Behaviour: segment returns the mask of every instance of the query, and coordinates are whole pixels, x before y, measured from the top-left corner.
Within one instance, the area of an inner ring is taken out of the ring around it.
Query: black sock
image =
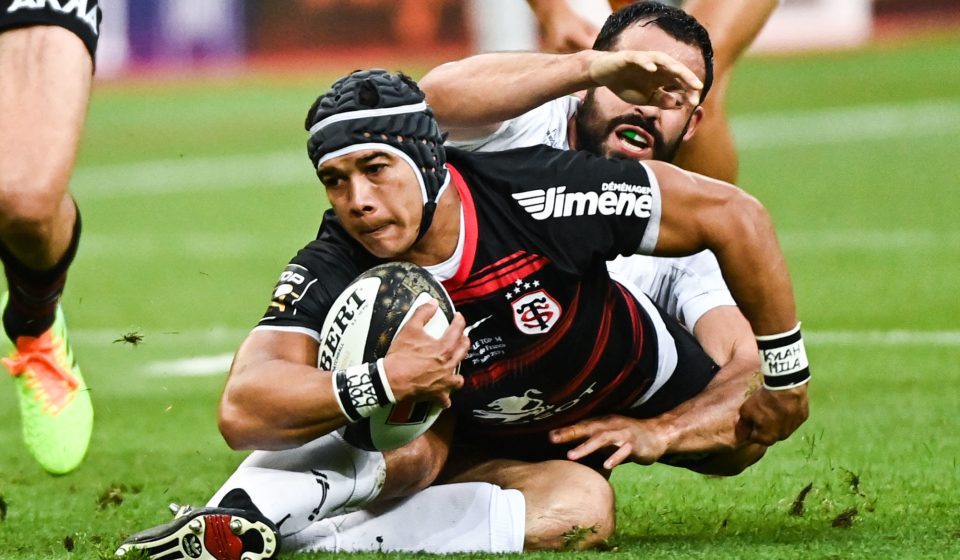
[[[233,488],[219,502],[218,507],[225,508],[238,509],[260,513],[259,509],[255,505],[247,492],[241,488]]]
[[[37,336],[51,327],[54,322],[57,305],[63,292],[67,271],[75,256],[78,247],[81,228],[81,217],[78,209],[71,240],[64,255],[54,267],[45,271],[37,271],[29,268],[17,259],[4,244],[0,242],[0,259],[3,263],[9,294],[9,300],[2,317],[3,326],[9,338],[14,341],[21,336]]]

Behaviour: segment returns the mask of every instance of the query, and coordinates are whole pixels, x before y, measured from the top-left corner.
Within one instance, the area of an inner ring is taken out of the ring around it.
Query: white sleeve
[[[569,120],[576,112],[579,106],[579,100],[571,95],[550,101],[517,117],[503,122],[497,131],[489,135],[475,139],[448,141],[446,145],[470,151],[500,151],[515,148],[535,146],[540,144],[559,149],[568,149],[567,135]]]
[[[736,305],[723,278],[717,260],[711,251],[704,251],[695,255],[679,258],[661,258],[642,255],[622,256],[606,264],[610,273],[637,286],[665,311],[679,321],[692,332],[696,323],[703,314],[716,307]]]

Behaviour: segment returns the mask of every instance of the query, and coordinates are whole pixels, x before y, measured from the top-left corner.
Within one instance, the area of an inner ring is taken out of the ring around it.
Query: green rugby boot
[[[15,381],[19,398],[23,436],[28,449],[41,466],[51,474],[66,474],[79,466],[85,456],[92,433],[93,409],[89,393],[69,342],[62,310],[58,305],[54,325],[36,337],[18,336],[14,345],[0,327],[0,339],[3,350],[0,362]],[[0,302],[0,309],[6,309],[8,294],[4,293]]]

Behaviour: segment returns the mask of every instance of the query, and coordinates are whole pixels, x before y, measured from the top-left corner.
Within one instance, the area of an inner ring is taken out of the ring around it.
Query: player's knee
[[[615,531],[615,502],[613,490],[606,478],[588,467],[568,461],[551,461],[543,464],[542,483],[523,489],[527,503],[527,526],[525,548],[532,550],[548,550],[589,549],[606,541]]]
[[[0,231],[6,237],[11,236],[28,238],[35,237],[45,239],[52,228],[56,227],[57,219],[61,212],[61,206],[63,199],[63,191],[59,189],[41,188],[17,180],[5,181],[0,180]]]

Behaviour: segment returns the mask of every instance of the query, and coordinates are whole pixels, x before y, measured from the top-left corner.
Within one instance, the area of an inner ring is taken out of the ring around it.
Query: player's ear
[[[694,135],[699,125],[702,121],[705,115],[705,111],[702,105],[698,105],[694,110],[688,122],[686,130],[682,139],[683,142],[689,141]]]

